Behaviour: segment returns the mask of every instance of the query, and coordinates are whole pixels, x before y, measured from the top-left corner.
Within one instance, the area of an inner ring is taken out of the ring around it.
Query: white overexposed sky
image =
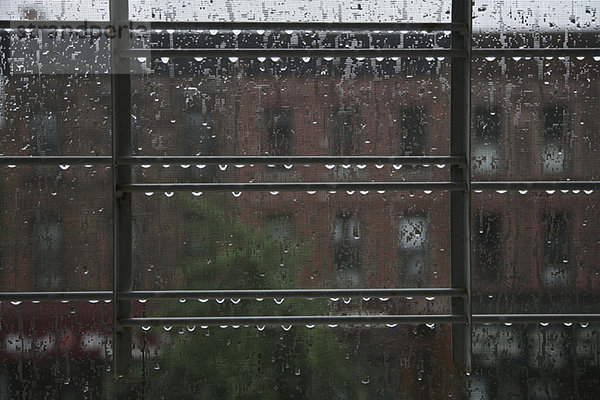
[[[130,18],[135,20],[232,21],[299,21],[364,22],[372,21],[391,22],[450,22],[450,0],[257,0],[130,0]],[[497,31],[557,31],[600,30],[599,14],[600,0],[474,0],[474,30]],[[25,10],[36,9],[39,19],[56,20],[109,20],[108,0],[0,0],[0,20],[22,19]]]

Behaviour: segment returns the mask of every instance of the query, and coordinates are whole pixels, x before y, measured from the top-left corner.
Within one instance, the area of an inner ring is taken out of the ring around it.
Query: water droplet
[[[153,192],[145,192],[145,195],[149,197],[153,195],[155,193]]]
[[[435,297],[426,297],[424,298],[428,301],[434,301],[435,299]]]
[[[193,332],[196,328],[196,326],[187,326],[187,330],[190,332]]]
[[[523,195],[527,194],[528,190],[519,190],[518,192]]]
[[[342,300],[344,304],[349,304],[351,302],[351,298],[343,298]]]
[[[215,299],[215,301],[219,304],[220,304],[224,303],[225,299],[224,298],[222,299]]]
[[[234,63],[238,61],[238,57],[229,57],[229,61],[233,63]]]
[[[240,191],[238,192],[232,192],[232,195],[237,198],[241,196],[242,192]]]
[[[172,328],[172,326],[165,326],[162,328],[166,331],[170,331]]]
[[[575,194],[579,194],[580,192],[580,190],[572,190],[572,193]]]
[[[314,325],[308,324],[307,323],[306,328],[311,329],[312,329],[316,326]]]
[[[336,324],[329,324],[328,327],[333,328],[335,328],[339,326]]]
[[[169,57],[161,57],[160,60],[161,58],[161,62],[165,63],[165,64],[169,62]]]
[[[587,328],[589,325],[589,323],[580,323],[581,328]]]
[[[182,163],[181,168],[186,169],[187,169],[191,166],[188,164],[183,164]]]
[[[257,325],[257,330],[259,331],[263,331],[265,328],[265,326],[263,325]]]
[[[200,164],[196,165],[196,168],[201,169],[207,168],[206,167],[206,166],[207,165]]]
[[[574,324],[570,322],[566,322],[565,321],[564,326],[569,327],[573,325]]]
[[[424,192],[423,190],[424,194],[428,195],[432,193],[432,190],[424,190]]]
[[[276,299],[273,299],[275,303],[279,305],[283,303],[284,302],[284,298],[278,299],[274,298]]]
[[[382,297],[378,299],[382,302],[385,302],[389,300],[390,299],[386,297]]]
[[[258,57],[257,60],[262,63],[265,61],[266,61],[266,57]]]
[[[490,61],[495,61],[496,57],[487,57],[485,58],[486,60],[492,62]]]
[[[59,165],[60,169],[65,170],[69,169],[70,165],[60,165],[60,167]]]
[[[151,165],[144,164],[140,166],[142,167],[140,168],[147,169],[151,167]]]
[[[433,330],[434,328],[435,330],[435,324],[433,323],[429,324],[426,324],[426,325],[428,328]]]
[[[310,63],[311,58],[309,57],[302,57],[302,59],[303,61],[308,63],[309,61]]]
[[[394,323],[395,324],[386,324],[387,327],[392,328],[396,327],[398,325]]]
[[[587,195],[589,195],[593,193],[595,191],[593,190],[584,190],[584,193]]]
[[[507,326],[512,326],[512,323],[510,322],[505,322],[504,325]]]
[[[174,194],[174,192],[165,192],[165,194],[164,192],[165,196],[169,198],[173,196]]]
[[[555,192],[555,190],[546,190],[546,193],[550,195],[554,194]]]
[[[326,164],[325,167],[330,170],[334,168],[335,166],[330,164]]]
[[[287,331],[291,330],[292,325],[282,325],[282,329],[285,331]]]
[[[280,61],[280,57],[272,57],[270,58],[272,62],[276,62]]]
[[[200,196],[201,194],[202,196],[202,192],[192,192],[192,195],[196,197]]]
[[[540,326],[541,326],[545,327],[549,325],[549,323],[545,322],[540,322]]]
[[[375,166],[377,169],[381,169],[385,166],[382,164],[375,164]]]
[[[339,301],[339,298],[331,298],[329,299],[333,302],[335,302]]]
[[[366,302],[369,301],[370,301],[371,298],[369,297],[363,297],[362,300]]]
[[[307,194],[312,195],[316,194],[316,191],[307,191]]]
[[[194,60],[198,62],[202,61],[204,58],[205,57],[194,57]]]
[[[256,298],[255,300],[258,302],[261,302],[265,299],[261,298]]]
[[[151,326],[142,326],[141,329],[145,331],[149,331],[151,328]]]
[[[367,375],[366,377],[362,378],[361,382],[363,383],[361,384],[365,384],[365,385],[370,383],[370,379]]]
[[[400,170],[402,167],[402,165],[400,164],[394,164],[393,167],[395,170]]]
[[[219,30],[213,29],[211,30],[209,30],[210,35],[217,35],[218,31]]]
[[[270,191],[269,193],[274,196],[278,195],[279,193],[279,191]]]
[[[507,190],[497,190],[495,191],[499,194],[503,194],[507,193]]]
[[[354,191],[347,191],[345,192],[349,195],[352,195],[356,192]]]
[[[204,303],[208,302],[208,299],[199,298],[198,301],[202,303]]]
[[[227,165],[219,165],[219,169],[222,171],[225,171],[227,169]]]
[[[145,63],[147,59],[146,57],[137,57],[137,60],[141,63]]]
[[[23,302],[21,301],[11,301],[10,303],[15,306],[17,306],[21,304]]]
[[[144,303],[148,302],[147,301],[147,299],[138,299],[138,302],[143,304]]]
[[[230,300],[233,304],[237,304],[242,300],[238,298],[239,299],[232,299],[234,298],[230,299]]]
[[[186,299],[184,298],[182,298],[180,299],[179,300],[180,303],[185,303],[186,301]]]
[[[436,164],[437,167],[441,169],[445,168],[445,164]]]
[[[370,192],[367,190],[362,190],[364,191],[360,191],[358,192],[362,195],[366,195]]]

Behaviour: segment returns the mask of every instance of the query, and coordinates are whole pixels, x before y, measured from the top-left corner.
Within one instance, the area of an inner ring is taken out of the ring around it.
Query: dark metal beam
[[[106,300],[113,300],[113,291],[69,291],[67,292],[0,292],[0,301],[83,301]]]
[[[333,164],[337,165],[360,164],[386,164],[409,165],[466,165],[466,160],[462,157],[440,156],[130,156],[132,157],[118,157],[117,162],[122,165],[142,165],[165,164],[194,164],[213,165],[242,164],[246,165],[253,164],[266,164],[281,165],[285,164],[298,165],[304,165]]]
[[[472,58],[495,57],[579,57],[577,56],[590,57],[600,55],[600,48],[473,48],[471,52]]]
[[[408,190],[436,190],[465,191],[464,183],[452,182],[339,182],[318,182],[314,183],[302,182],[281,182],[279,183],[150,183],[146,184],[142,183],[122,184],[118,186],[118,190],[124,192],[163,192],[196,191],[298,191],[351,190],[391,190],[395,191]]]
[[[535,191],[550,190],[589,190],[600,189],[600,181],[475,181],[471,183],[471,190],[529,190]]]
[[[127,374],[131,361],[132,335],[131,329],[123,326],[120,322],[132,316],[132,306],[131,301],[121,300],[118,295],[120,291],[132,291],[132,197],[130,193],[120,191],[117,186],[132,182],[132,171],[131,166],[118,165],[116,157],[127,157],[131,155],[131,93],[130,60],[122,56],[130,46],[128,33],[111,40],[111,70],[112,122],[113,190],[113,340],[113,371],[116,377]],[[110,0],[110,11],[111,25],[118,26],[127,23],[129,16],[128,0]]]
[[[219,299],[223,298],[240,299],[274,298],[369,298],[410,297],[431,297],[464,296],[466,292],[462,289],[448,288],[403,288],[401,289],[285,289],[263,290],[177,290],[155,291],[132,291],[119,293],[120,299]]]
[[[455,366],[464,373],[469,374],[471,370],[472,334],[471,310],[470,243],[470,88],[471,61],[470,57],[471,35],[471,0],[452,0],[452,22],[460,24],[465,24],[468,28],[463,32],[452,32],[452,50],[464,52],[465,58],[453,58],[451,66],[451,108],[450,112],[451,134],[451,156],[464,157],[467,161],[467,165],[462,167],[457,165],[451,166],[451,179],[455,182],[461,182],[466,191],[455,191],[450,194],[451,270],[451,286],[465,288],[467,296],[462,298],[458,297],[452,298],[452,313],[465,316],[465,323],[452,325],[452,350]]]
[[[0,165],[52,165],[56,166],[61,165],[110,165],[112,162],[112,156],[0,156]]]
[[[422,31],[431,32],[442,31],[465,30],[464,25],[448,23],[421,23],[399,22],[285,22],[217,21],[133,21],[127,22],[133,31],[160,30],[222,30],[226,31],[239,30],[246,31],[250,30],[259,31],[341,31],[383,31],[387,32],[402,31]],[[11,28],[46,29],[62,28],[76,30],[108,30],[111,21],[81,21],[39,20],[35,21],[25,20],[11,20],[7,21],[0,21],[1,26],[6,26]]]
[[[158,58],[167,57],[220,57],[253,58],[264,57],[268,58],[295,57],[361,57],[365,58],[388,57],[466,57],[466,52],[463,50],[449,49],[416,49],[404,48],[400,49],[394,48],[377,49],[373,48],[355,48],[351,49],[341,48],[332,49],[328,48],[261,48],[251,49],[229,48],[206,48],[184,49],[178,48],[176,49],[132,49],[127,53],[131,58],[148,57]]]
[[[240,325],[359,325],[382,324],[420,324],[433,323],[446,324],[465,323],[465,317],[461,315],[441,314],[439,315],[347,315],[325,316],[242,316],[220,317],[148,317],[130,318],[122,321],[122,325],[131,327],[136,326],[194,326],[198,325],[205,326]]]

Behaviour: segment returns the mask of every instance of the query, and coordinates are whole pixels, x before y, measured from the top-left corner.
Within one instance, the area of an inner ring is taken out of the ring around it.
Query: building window
[[[291,155],[292,151],[292,138],[293,134],[292,125],[291,112],[286,109],[270,109],[265,112],[265,120],[267,128],[268,140],[268,154],[274,156],[284,156]]]
[[[288,242],[293,236],[294,232],[293,220],[291,215],[287,214],[275,214],[266,216],[265,227],[266,233],[269,238],[274,241],[282,243]]]
[[[541,142],[541,146],[542,166],[544,174],[550,174],[562,172],[565,166],[565,146],[567,113],[565,108],[560,106],[548,107],[543,110],[543,128]]]
[[[330,151],[332,156],[349,156],[358,153],[359,151],[356,138],[356,132],[359,127],[359,123],[356,110],[346,110],[342,109],[337,111],[332,115],[331,124],[331,130]]]
[[[544,243],[543,244],[543,282],[548,285],[555,286],[563,286],[569,283],[570,279],[570,272],[568,254],[568,225],[566,215],[561,212],[546,213],[543,217]]]
[[[475,228],[473,234],[475,238],[474,247],[474,262],[476,271],[482,281],[496,282],[501,275],[502,263],[502,234],[501,215],[496,213],[483,212],[475,217]]]
[[[352,212],[341,212],[335,215],[333,231],[334,262],[337,267],[338,275],[338,279],[343,286],[358,286],[362,280],[360,274],[360,225],[358,215]]]
[[[64,240],[62,226],[56,218],[48,218],[47,220],[41,221],[34,224],[34,237],[36,241],[35,246],[36,255],[35,260],[35,284],[36,290],[52,290],[59,289],[63,283],[64,277],[63,269],[62,265],[63,261],[63,256]]]
[[[214,121],[212,115],[207,112],[203,113],[199,111],[189,110],[184,114],[183,133],[184,138],[183,143],[184,148],[180,149],[182,153],[190,153],[201,156],[210,156],[217,155],[216,131]],[[204,165],[201,169],[195,168],[188,168],[189,179],[213,180],[217,173],[217,165]]]
[[[34,112],[31,116],[29,122],[29,127],[30,133],[33,138],[36,148],[37,154],[44,156],[58,155],[58,121],[57,117],[54,113],[47,111],[42,111],[40,112]]]
[[[413,285],[419,284],[419,277],[423,276],[425,265],[425,246],[427,238],[427,219],[421,216],[401,216],[398,226],[399,256],[400,263],[399,270],[401,276],[400,280],[404,282],[404,286]]]
[[[425,149],[426,130],[427,126],[426,113],[424,108],[420,106],[416,106],[402,111],[400,121],[400,133],[401,137],[400,142],[400,154],[408,156],[415,156],[424,155]]]
[[[473,169],[478,172],[490,173],[498,170],[500,157],[500,145],[501,127],[499,111],[497,107],[485,107],[481,106],[474,109],[475,125],[472,147]]]

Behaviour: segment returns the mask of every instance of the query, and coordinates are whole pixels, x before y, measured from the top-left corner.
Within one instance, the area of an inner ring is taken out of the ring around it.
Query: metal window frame
[[[452,23],[407,23],[217,22],[129,22],[128,0],[110,0],[110,26],[149,27],[153,30],[201,30],[224,29],[282,31],[286,30],[343,31],[451,31],[451,47],[435,49],[170,49],[131,49],[128,36],[111,40],[111,63],[113,70],[111,79],[113,139],[111,156],[46,156],[40,157],[0,156],[0,165],[111,165],[113,173],[113,289],[109,291],[61,292],[0,292],[0,301],[55,301],[102,300],[113,304],[113,370],[116,376],[122,376],[129,368],[131,359],[132,327],[163,325],[346,325],[447,323],[452,325],[452,351],[455,364],[464,374],[471,371],[472,323],[497,324],[547,322],[566,323],[600,321],[600,314],[473,314],[471,308],[470,240],[471,196],[484,190],[600,190],[600,181],[471,181],[470,132],[471,63],[473,59],[488,57],[586,57],[600,55],[600,48],[472,48],[471,3],[466,0],[451,0]],[[189,56],[218,57],[376,57],[425,56],[450,57],[451,69],[450,156],[392,156],[386,157],[364,156],[173,156],[163,157],[135,156],[131,155],[130,98],[131,89],[130,58],[149,55],[156,57]],[[144,291],[132,290],[132,220],[131,197],[133,192],[197,190],[259,191],[280,190],[450,190],[451,228],[451,288],[237,290],[182,290]],[[133,166],[171,164],[290,164],[295,165],[356,164],[399,164],[416,165],[443,164],[449,166],[451,179],[447,182],[362,182],[142,184],[131,181]],[[195,317],[166,317],[132,318],[132,301],[143,299],[208,298],[256,299],[260,298],[397,297],[428,296],[450,297],[452,314],[398,315]],[[78,30],[100,29],[108,21],[89,21],[81,28],[81,21],[0,21],[0,27],[21,26],[28,28],[60,27],[65,26]]]

